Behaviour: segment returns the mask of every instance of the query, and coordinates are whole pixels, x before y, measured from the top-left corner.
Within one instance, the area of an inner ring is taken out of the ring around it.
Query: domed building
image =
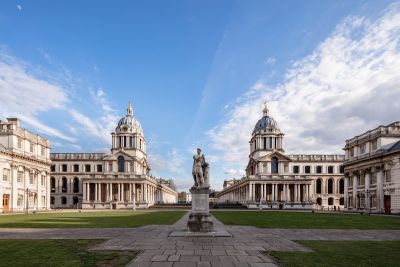
[[[157,203],[176,203],[178,195],[171,180],[156,179],[150,175],[150,167],[147,160],[146,148],[147,144],[141,124],[133,115],[133,109],[130,102],[127,109],[127,114],[118,121],[115,132],[111,133],[112,141],[111,154],[99,153],[51,153],[52,162],[50,183],[51,191],[50,203],[52,208],[112,209],[146,208]]]
[[[246,169],[246,175],[240,179],[233,179],[229,181],[225,181],[223,190],[217,195],[219,203],[240,203],[250,208],[280,209],[310,209],[339,210],[344,208],[344,180],[343,172],[340,166],[343,162],[345,155],[314,155],[306,154],[284,155],[283,134],[279,128],[278,123],[269,114],[267,104],[265,104],[262,117],[256,122],[250,141],[250,150],[249,159]]]

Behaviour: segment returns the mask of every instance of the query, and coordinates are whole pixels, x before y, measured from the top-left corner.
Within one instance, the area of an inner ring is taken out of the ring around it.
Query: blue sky
[[[51,140],[54,152],[86,152],[107,151],[110,146],[110,134],[120,117],[125,114],[128,101],[133,101],[135,115],[141,123],[148,141],[148,153],[153,175],[175,179],[179,189],[186,190],[191,186],[191,156],[198,146],[202,148],[211,165],[211,181],[214,188],[220,189],[224,179],[242,176],[247,161],[248,144],[253,126],[262,113],[262,102],[268,98],[271,114],[285,134],[285,148],[287,153],[340,153],[345,140],[361,132],[399,119],[400,106],[394,100],[400,96],[399,1],[309,1],[48,1],[1,1],[0,6],[0,98],[4,100],[0,107],[0,118],[19,116],[23,121],[23,126],[46,136]]]

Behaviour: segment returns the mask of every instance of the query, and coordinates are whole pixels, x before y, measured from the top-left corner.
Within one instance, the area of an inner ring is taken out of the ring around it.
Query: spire
[[[269,110],[267,106],[267,101],[265,101],[264,104],[263,114],[266,115],[268,115]]]
[[[133,111],[132,110],[132,106],[130,100],[128,106],[127,111],[127,115],[133,116],[132,115]]]

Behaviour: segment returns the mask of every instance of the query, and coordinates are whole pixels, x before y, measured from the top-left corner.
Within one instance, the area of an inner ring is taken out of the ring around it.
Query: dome
[[[258,132],[256,131],[264,130],[268,128],[278,128],[277,122],[271,117],[269,116],[268,111],[269,111],[266,104],[265,105],[263,112],[263,117],[257,121],[257,122],[254,128],[253,133]]]
[[[116,128],[116,132],[139,133],[137,134],[144,135],[141,125],[137,119],[132,115],[132,107],[130,103],[129,104],[127,111],[127,115],[119,120]]]

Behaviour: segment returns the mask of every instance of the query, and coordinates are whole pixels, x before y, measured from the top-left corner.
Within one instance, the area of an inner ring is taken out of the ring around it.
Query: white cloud
[[[38,118],[38,113],[48,111],[52,109],[62,109],[68,101],[68,97],[63,88],[57,85],[38,78],[28,72],[28,64],[17,59],[3,52],[0,52],[0,98],[2,102],[0,106],[0,118],[11,117],[19,117],[26,123],[34,127],[41,133],[60,138],[72,142],[76,140],[73,137],[65,135],[60,131],[44,124]]]
[[[285,149],[290,153],[340,153],[346,139],[367,130],[399,119],[400,109],[398,102],[400,95],[400,5],[394,4],[387,9],[380,18],[372,21],[363,17],[348,17],[336,27],[335,31],[308,56],[294,62],[281,83],[272,87],[260,80],[245,94],[239,98],[224,120],[208,132],[213,147],[221,152],[226,163],[233,163],[245,167],[249,150],[248,142],[256,121],[261,117],[262,104],[265,99],[269,100],[270,113],[277,121],[280,128],[285,134]]]
[[[18,4],[16,6],[18,10],[22,10],[22,6]]]
[[[265,62],[265,64],[270,65],[274,65],[276,62],[276,58],[272,57],[269,57]]]

